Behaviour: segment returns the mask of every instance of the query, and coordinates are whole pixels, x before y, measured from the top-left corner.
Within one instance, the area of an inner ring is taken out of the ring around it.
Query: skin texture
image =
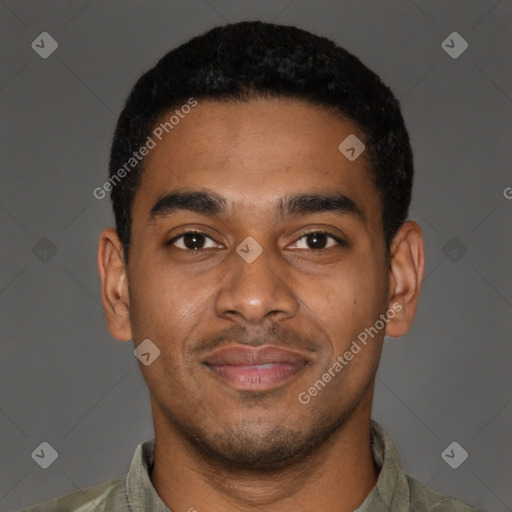
[[[156,442],[155,464],[150,478],[163,501],[175,512],[196,510],[223,511],[352,511],[360,505],[375,484],[378,475],[371,456],[369,430],[375,378],[385,334],[398,338],[408,331],[415,315],[424,269],[423,237],[417,223],[405,221],[393,241],[388,259],[385,250],[379,197],[368,170],[364,154],[351,163],[337,147],[352,132],[365,141],[353,124],[317,106],[294,100],[267,99],[238,103],[202,101],[146,156],[143,178],[134,202],[129,266],[124,263],[122,247],[114,228],[106,228],[99,237],[98,260],[104,306],[110,333],[120,341],[134,340],[136,345],[148,337],[162,352],[150,366],[139,365],[150,392]],[[200,362],[208,350],[241,344],[288,347],[301,353],[308,362],[302,371],[277,387],[260,392],[238,390],[220,380]],[[274,203],[289,193],[331,193],[334,189],[346,195],[360,207],[365,218],[330,211],[280,218],[275,216]],[[206,189],[226,198],[225,212],[214,216],[182,210],[150,221],[149,211],[161,196],[177,190]],[[349,348],[358,335],[373,324],[395,304],[401,309],[307,405],[298,401],[298,394],[308,390]],[[235,249],[250,235],[264,250],[252,264],[241,258]],[[166,242],[192,228],[212,238],[200,238],[204,250],[187,249],[183,237],[166,246]],[[346,242],[342,245],[327,237],[317,250],[305,233],[326,230]]]

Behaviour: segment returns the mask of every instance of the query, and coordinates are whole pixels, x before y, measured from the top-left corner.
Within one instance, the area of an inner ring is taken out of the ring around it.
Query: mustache
[[[331,340],[327,339],[322,341],[310,335],[298,332],[291,328],[279,326],[273,323],[264,327],[250,328],[241,324],[236,325],[229,329],[200,339],[190,347],[188,351],[190,356],[196,356],[201,353],[208,352],[234,344],[239,344],[254,347],[265,345],[293,349],[301,349],[315,352]]]

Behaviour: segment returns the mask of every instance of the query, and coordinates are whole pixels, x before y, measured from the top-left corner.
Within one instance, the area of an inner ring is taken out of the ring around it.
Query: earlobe
[[[425,264],[424,246],[422,233],[418,224],[413,221],[406,221],[401,227],[394,238],[391,249],[389,269],[389,293],[388,310],[393,308],[394,314],[392,319],[390,314],[390,319],[386,327],[386,335],[392,337],[400,337],[406,334],[411,326],[417,309],[424,272]]]
[[[108,328],[112,336],[120,341],[128,341],[132,339],[132,336],[129,313],[129,304],[128,283],[122,245],[115,228],[106,228],[101,233],[98,246],[97,259],[97,264],[101,282],[103,307],[105,312]]]

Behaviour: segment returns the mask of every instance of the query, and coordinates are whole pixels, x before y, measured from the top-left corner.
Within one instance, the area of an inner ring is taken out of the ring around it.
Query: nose
[[[270,318],[275,321],[282,320],[295,316],[299,308],[299,302],[292,289],[286,264],[278,255],[264,249],[262,253],[252,262],[245,261],[236,251],[232,255],[233,260],[231,269],[216,297],[215,311],[219,317],[249,324],[259,324]]]

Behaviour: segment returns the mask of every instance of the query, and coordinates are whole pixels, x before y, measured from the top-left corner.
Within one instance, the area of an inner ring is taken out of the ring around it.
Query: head
[[[398,102],[388,87],[354,56],[331,41],[296,28],[256,22],[245,22],[215,28],[168,53],[136,82],[121,113],[113,139],[110,166],[111,197],[117,227],[103,230],[97,255],[109,330],[116,339],[138,343],[148,338],[161,353],[150,365],[140,365],[151,394],[155,429],[168,429],[211,460],[243,468],[276,469],[308,456],[353,417],[369,417],[373,386],[385,334],[398,338],[407,332],[415,314],[424,267],[422,235],[417,224],[407,219],[413,180],[413,156]],[[235,347],[280,348],[281,372],[254,369],[268,385],[251,386],[251,375],[228,371],[219,350]],[[347,154],[346,138],[356,150]]]

